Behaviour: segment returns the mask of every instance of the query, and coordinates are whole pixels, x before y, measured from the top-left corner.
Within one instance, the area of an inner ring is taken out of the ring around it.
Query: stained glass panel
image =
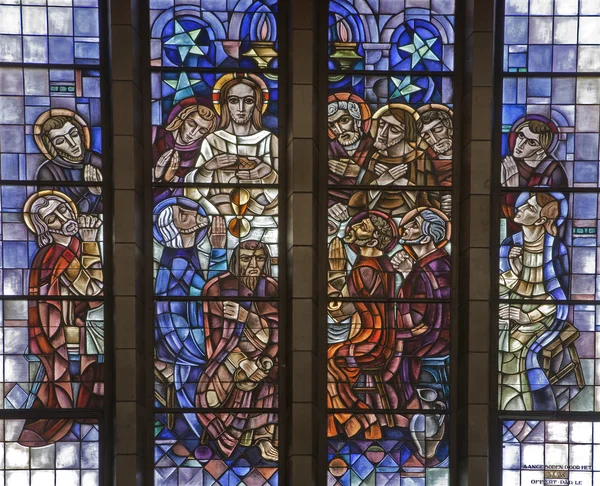
[[[155,392],[156,428],[155,485],[221,484],[278,485],[280,450],[278,435],[279,389],[279,288],[282,278],[279,219],[280,157],[279,140],[281,112],[279,86],[277,0],[224,1],[194,0],[183,3],[171,0],[150,0],[153,173],[153,221],[155,320]],[[270,409],[268,413],[257,413],[256,409]]]
[[[453,110],[454,26],[454,2],[450,0],[362,1],[330,0],[329,7],[328,188],[327,332],[328,485],[394,484],[428,486],[449,485],[449,457],[448,430],[450,407],[450,330],[452,206],[454,123]],[[389,71],[386,75],[367,71]]]
[[[452,71],[454,67],[454,0],[406,0],[399,2],[395,0],[330,0],[329,5],[328,33],[329,51],[329,66],[330,70],[387,71]]]
[[[596,72],[600,70],[600,41],[597,34],[600,27],[598,3],[592,0],[579,2],[575,0],[506,0],[505,5],[504,32],[504,71],[509,72],[552,72],[559,73]]]
[[[598,460],[600,434],[600,424],[594,422],[537,420],[519,421],[508,420],[503,422],[503,456],[502,460],[503,470],[503,485],[522,486],[534,484],[568,484],[590,486],[597,482],[600,470]]]
[[[277,17],[277,0],[235,0],[231,1],[193,0],[184,3],[173,0],[150,0],[151,50],[151,66],[206,68],[255,68],[268,69],[277,67],[278,48]]]
[[[61,64],[68,65],[99,64],[100,55],[99,38],[99,23],[98,0],[64,0],[56,2],[51,1],[0,0],[0,62],[7,62],[37,64]]]
[[[50,1],[0,0],[0,115],[0,384],[2,391],[0,422],[0,485],[98,485],[100,461],[99,425],[104,411],[105,359],[104,330],[105,249],[104,174],[103,136],[106,121],[102,109],[104,67],[100,61],[100,3],[96,0],[70,0]]]
[[[96,486],[100,484],[99,472],[100,462],[99,427],[96,421],[90,419],[77,421],[62,419],[54,420],[52,426],[63,427],[65,433],[59,442],[49,444],[35,435],[36,425],[35,421],[10,419],[0,421],[0,462],[2,469],[0,473],[0,484],[7,486]]]

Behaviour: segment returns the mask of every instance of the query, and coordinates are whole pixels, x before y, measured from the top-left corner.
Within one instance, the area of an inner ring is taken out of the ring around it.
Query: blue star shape
[[[201,79],[194,79],[190,80],[186,72],[182,72],[177,80],[166,80],[163,82],[175,90],[174,102],[178,102],[184,99],[194,96],[193,86],[201,82]]]
[[[413,93],[423,90],[423,88],[419,86],[412,83],[411,76],[407,76],[402,79],[393,77],[392,76],[391,80],[395,87],[395,88],[390,97],[391,99],[404,98],[408,102],[410,102],[410,98]]]
[[[192,54],[200,56],[204,56],[206,53],[195,43],[202,30],[203,29],[198,29],[187,32],[176,19],[175,21],[175,35],[166,40],[165,45],[176,46],[178,50],[183,63],[189,54]]]
[[[399,50],[411,54],[411,68],[413,68],[424,59],[436,61],[441,61],[438,57],[431,49],[439,39],[438,37],[433,37],[424,41],[415,31],[413,34],[413,42],[403,46],[399,46]]]

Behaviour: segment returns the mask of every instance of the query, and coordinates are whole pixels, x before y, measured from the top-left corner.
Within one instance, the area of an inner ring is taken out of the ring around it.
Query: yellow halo
[[[223,85],[232,80],[238,78],[246,78],[251,80],[259,86],[263,94],[263,100],[262,113],[264,114],[268,106],[270,96],[268,88],[265,82],[257,75],[249,73],[230,73],[224,75],[218,79],[213,88],[213,92],[212,97],[214,108],[218,115],[221,116],[221,108],[220,104],[221,96],[221,92]]]
[[[46,146],[42,137],[42,129],[44,124],[52,117],[61,116],[74,119],[83,128],[83,132],[82,136],[87,149],[90,150],[91,146],[91,137],[89,128],[85,120],[79,115],[71,110],[60,108],[55,108],[42,113],[37,119],[34,125],[34,139],[37,146],[40,151],[47,159],[53,159]]]
[[[78,215],[78,211],[76,206],[72,200],[65,194],[59,191],[51,190],[44,190],[33,194],[28,199],[25,204],[23,208],[23,215],[24,221],[26,225],[31,232],[36,233],[35,227],[31,219],[31,208],[34,202],[39,198],[47,196],[52,195],[61,199],[65,201],[71,208],[76,219]]]

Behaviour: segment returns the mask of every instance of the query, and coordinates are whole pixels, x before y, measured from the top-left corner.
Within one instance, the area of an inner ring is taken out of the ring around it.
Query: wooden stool
[[[566,323],[560,332],[558,337],[542,350],[542,366],[548,377],[550,384],[554,384],[562,379],[572,371],[574,371],[578,387],[582,389],[585,385],[585,381],[581,364],[575,344],[581,333],[570,323]],[[570,362],[556,373],[552,373],[550,367],[552,359],[565,350],[569,353]]]
[[[352,388],[356,393],[374,394],[379,395],[384,409],[388,410],[390,409],[389,398],[382,379],[381,369],[370,369],[364,368],[360,370],[365,377],[372,377],[375,385],[374,387],[360,386],[353,386]],[[394,427],[395,425],[393,415],[388,413],[389,414],[385,414],[386,422],[389,427]]]

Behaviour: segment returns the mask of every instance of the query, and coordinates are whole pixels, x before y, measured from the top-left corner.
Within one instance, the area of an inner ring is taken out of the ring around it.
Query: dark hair
[[[418,136],[418,132],[417,128],[416,121],[412,114],[407,111],[397,107],[389,107],[387,112],[384,113],[380,116],[383,117],[389,113],[391,115],[397,120],[403,124],[405,134],[404,139],[408,142],[416,143]]]
[[[263,270],[263,274],[271,277],[271,256],[267,245],[257,240],[248,240],[240,243],[233,253],[230,261],[228,271],[234,275],[239,275],[239,263],[241,250],[263,250],[265,254],[266,258],[265,264]]]
[[[554,134],[550,125],[549,124],[539,120],[526,120],[515,128],[515,132],[518,132],[525,128],[529,128],[530,131],[534,134],[539,135],[539,142],[544,151],[547,152],[551,145],[554,137]]]
[[[221,110],[221,118],[219,128],[223,129],[228,127],[230,123],[230,118],[229,109],[227,105],[228,94],[233,87],[240,84],[244,84],[252,88],[255,99],[254,111],[252,115],[252,123],[255,128],[260,129],[262,128],[262,120],[263,94],[260,86],[250,79],[246,78],[234,78],[224,84],[221,90],[220,102]]]
[[[541,209],[540,216],[545,217],[547,221],[544,225],[546,231],[553,236],[558,235],[558,229],[555,223],[556,220],[559,215],[560,204],[552,195],[545,193],[536,193],[536,200]]]
[[[451,116],[446,111],[437,109],[432,109],[421,114],[419,118],[416,123],[419,132],[422,130],[424,125],[431,123],[439,119],[445,127],[451,129],[453,128],[453,124]]]
[[[63,128],[67,123],[71,123],[78,131],[81,137],[83,137],[84,131],[83,127],[75,118],[61,115],[59,116],[51,116],[43,125],[41,131],[41,137],[45,147],[53,160],[58,154],[56,149],[51,142],[49,135],[50,131]]]
[[[394,237],[394,229],[391,223],[385,218],[376,214],[369,213],[369,218],[375,229],[373,234],[373,238],[377,240],[376,248],[384,252]]]

